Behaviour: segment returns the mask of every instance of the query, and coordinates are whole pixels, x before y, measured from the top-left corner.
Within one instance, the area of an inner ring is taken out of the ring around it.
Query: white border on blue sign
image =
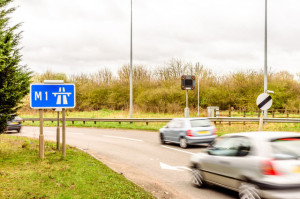
[[[76,88],[74,83],[70,83],[58,84],[52,84],[36,83],[32,83],[34,84],[30,84],[30,108],[35,109],[49,109],[64,108],[66,109],[75,108],[76,104]],[[32,107],[31,94],[31,89],[32,85],[73,85],[74,87],[74,106],[72,107],[61,107],[63,106],[57,107]]]

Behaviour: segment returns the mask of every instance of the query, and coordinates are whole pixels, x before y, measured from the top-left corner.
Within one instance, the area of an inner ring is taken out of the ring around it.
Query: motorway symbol
[[[260,108],[262,110],[268,110],[272,105],[272,98],[269,94],[265,93],[260,94],[257,98],[256,103],[259,109]]]
[[[67,92],[66,94],[65,89],[65,87],[59,87],[59,92],[53,93],[52,93],[54,96],[55,98],[57,95],[57,100],[56,104],[58,105],[61,104],[61,98],[63,95],[63,104],[68,104],[67,100],[67,96],[69,97],[71,94],[71,92]]]
[[[31,84],[30,87],[30,104],[31,108],[37,108],[41,109],[46,108],[74,108],[75,106],[75,85],[73,84]]]

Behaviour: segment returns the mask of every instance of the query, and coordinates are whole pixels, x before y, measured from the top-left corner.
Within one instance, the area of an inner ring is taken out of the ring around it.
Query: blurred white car
[[[190,145],[196,144],[209,143],[209,144],[213,142],[217,136],[215,126],[206,118],[174,118],[164,127],[159,130],[159,137],[162,145],[163,144],[167,143],[165,142],[179,143],[180,147],[186,148]]]
[[[191,165],[193,177],[192,183],[197,187],[201,187],[207,183],[214,184],[220,186],[239,192],[239,197],[243,199],[277,198],[286,199],[300,199],[300,133],[282,132],[248,132],[244,133],[237,133],[224,135],[217,139],[213,145],[201,153],[196,154],[191,157]]]

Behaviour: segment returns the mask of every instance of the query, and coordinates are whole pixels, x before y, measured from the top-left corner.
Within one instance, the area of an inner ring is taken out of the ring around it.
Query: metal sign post
[[[63,108],[62,111],[62,153],[65,158],[66,155],[66,138],[65,123],[65,108]]]
[[[43,123],[43,109],[56,109],[57,113],[57,128],[56,132],[57,142],[57,148],[59,151],[60,145],[59,111],[62,111],[62,152],[63,156],[66,156],[66,141],[65,118],[65,108],[74,108],[76,103],[75,96],[75,84],[64,84],[63,80],[45,80],[43,84],[30,84],[30,106],[35,109],[39,109],[40,121],[40,129],[39,142],[40,158],[44,159],[44,146]]]
[[[272,105],[272,98],[269,94],[265,93],[260,94],[257,98],[256,103],[259,109],[260,108],[262,111],[260,116],[259,125],[259,131],[263,130],[263,125],[264,111],[266,111],[267,113],[267,111]]]
[[[189,118],[189,114],[188,101],[188,90],[194,90],[195,88],[195,76],[191,75],[182,75],[181,78],[181,88],[182,90],[186,90],[186,108],[184,110],[184,114],[185,118]]]
[[[39,109],[40,124],[40,128],[39,143],[39,153],[40,151],[39,155],[41,159],[44,159],[44,142],[43,127],[43,109]]]
[[[186,90],[186,108],[184,110],[184,114],[185,118],[189,118],[189,114],[188,101],[188,90]]]
[[[57,110],[57,123],[56,138],[57,146],[57,150],[60,150],[60,121],[59,116],[61,109],[55,109],[56,112]]]
[[[263,120],[264,116],[264,112],[262,109],[260,116],[259,124],[259,128],[258,131],[262,131],[263,129],[263,122],[264,124]]]

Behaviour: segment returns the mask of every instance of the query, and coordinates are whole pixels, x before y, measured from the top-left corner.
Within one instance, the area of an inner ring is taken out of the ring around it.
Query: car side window
[[[177,128],[175,127],[176,125],[176,120],[173,120],[169,122],[167,126],[169,127],[167,128]]]
[[[225,138],[221,138],[220,140],[216,141],[212,148],[208,150],[209,155],[226,156],[238,156],[240,157],[245,156],[249,154],[251,148],[251,144],[249,139],[245,137],[229,137]]]
[[[169,122],[167,126],[169,127],[167,128],[183,128],[184,126],[184,121],[182,120],[177,119],[175,120],[171,120],[173,121]]]
[[[174,128],[183,128],[184,126],[184,121],[182,120],[177,120]]]

